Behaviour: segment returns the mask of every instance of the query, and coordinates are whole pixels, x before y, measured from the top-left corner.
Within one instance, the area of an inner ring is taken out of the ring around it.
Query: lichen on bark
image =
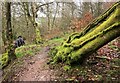
[[[35,28],[36,38],[36,44],[38,44],[42,42],[42,40],[40,32],[38,28]]]

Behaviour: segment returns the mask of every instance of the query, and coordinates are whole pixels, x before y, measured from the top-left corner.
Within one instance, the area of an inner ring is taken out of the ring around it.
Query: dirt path
[[[30,59],[26,60],[25,59],[25,64],[22,65],[24,65],[24,69],[18,73],[17,72],[16,76],[19,81],[50,81],[55,79],[56,77],[54,71],[50,69],[48,65],[47,66],[48,54],[47,54],[49,50],[49,47],[43,47],[41,51],[36,55]]]

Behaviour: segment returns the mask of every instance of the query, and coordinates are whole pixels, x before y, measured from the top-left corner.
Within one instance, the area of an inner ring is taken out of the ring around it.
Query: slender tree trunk
[[[35,29],[35,40],[36,44],[38,44],[42,42],[41,34],[39,29],[38,28],[38,24],[36,22],[35,18],[37,18],[37,11],[39,10],[36,9],[36,5],[33,1],[31,4],[31,8],[32,12],[31,11],[32,15],[31,15],[29,10],[30,8],[28,1],[27,3],[23,3],[22,5],[24,10],[24,12],[27,16],[29,20],[32,24],[34,29]]]
[[[33,1],[32,5],[32,9],[33,17],[32,15],[33,25],[35,29],[36,37],[36,44],[38,44],[42,42],[41,35],[40,31],[38,27],[38,23],[36,22],[37,14],[36,5]]]
[[[55,13],[53,19],[52,26],[51,27],[53,28],[55,23],[57,11],[58,11],[58,3],[56,3],[56,8]]]
[[[7,50],[8,52],[9,61],[11,61],[15,59],[16,58],[15,54],[15,50],[13,46],[13,37],[11,23],[11,3],[10,2],[6,2],[6,17],[7,23],[6,32],[6,36],[8,44]]]
[[[49,4],[47,4],[47,14],[48,26],[48,31],[51,31],[51,28],[50,21],[51,23],[50,18],[50,11]]]
[[[97,50],[106,44],[119,36],[120,36],[120,1],[115,4],[109,9],[101,16],[100,16],[91,23],[80,33],[75,33],[70,36],[69,37],[62,45],[55,48],[51,53],[53,55],[54,55],[53,59],[53,63],[56,62],[57,62],[61,61],[67,63],[65,64],[70,64],[74,62],[83,62],[84,59],[89,56],[89,55]]]
[[[3,10],[4,10],[4,6],[2,6],[2,38],[4,48],[1,49],[5,52],[6,52],[6,45],[7,43],[6,40],[7,42],[6,37],[6,23],[5,12]]]
[[[2,48],[5,53],[6,51],[6,43],[7,45],[6,41],[6,37],[5,34],[6,36],[5,29],[2,24],[2,39],[4,47],[5,48]]]

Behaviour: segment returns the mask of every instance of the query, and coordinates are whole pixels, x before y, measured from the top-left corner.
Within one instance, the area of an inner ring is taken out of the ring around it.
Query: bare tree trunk
[[[2,41],[3,41],[4,48],[1,49],[5,52],[6,52],[7,46],[6,48],[7,43],[6,40],[7,42],[6,37],[6,17],[5,16],[6,12],[3,11],[4,10],[4,6],[2,6]]]
[[[33,25],[35,29],[36,37],[36,44],[38,44],[42,42],[40,30],[39,31],[38,25],[35,19],[37,18],[37,14],[36,5],[33,1],[32,4],[32,9],[33,17],[32,15]]]
[[[33,1],[31,4],[31,8],[32,12],[31,11],[32,15],[30,14],[29,7],[30,9],[28,2],[27,2],[22,4],[24,11],[24,12],[27,16],[29,20],[32,24],[35,30],[35,34],[36,38],[35,36],[35,41],[37,44],[42,42],[41,34],[39,29],[38,28],[38,24],[36,22],[35,18],[37,18],[37,11],[39,10],[36,9],[36,5]]]
[[[47,4],[47,14],[48,26],[48,31],[52,30],[51,29],[50,22],[50,13],[49,4]]]
[[[120,36],[120,1],[115,4],[109,9],[101,16],[100,16],[91,23],[80,33],[75,33],[70,36],[69,37],[62,45],[55,48],[51,53],[54,57],[53,58],[53,63],[56,62],[62,61],[63,62],[67,64],[70,64],[74,62],[83,62],[84,59],[89,56],[89,55],[97,50],[106,44],[119,36]]]
[[[55,21],[57,12],[58,10],[58,3],[56,3],[56,8],[55,13],[53,19],[52,26],[51,26],[53,29]]]
[[[8,44],[7,51],[8,51],[8,55],[9,59],[7,60],[11,61],[15,59],[16,58],[15,54],[15,50],[13,46],[13,37],[11,23],[11,3],[10,2],[6,2],[6,17],[7,23],[6,32],[6,36]]]

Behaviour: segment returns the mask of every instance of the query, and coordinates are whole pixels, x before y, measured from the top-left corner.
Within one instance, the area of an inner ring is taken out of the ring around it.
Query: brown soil
[[[23,70],[21,70],[17,73],[15,75],[12,79],[15,81],[52,81],[56,79],[58,77],[56,76],[55,75],[55,71],[49,68],[49,65],[47,65],[48,57],[49,59],[48,55],[49,47],[43,47],[41,51],[36,55],[30,59],[30,57],[29,57],[26,59],[24,59],[24,63],[22,65],[25,67],[21,69]]]
[[[120,77],[118,76],[120,76],[118,72],[119,72],[120,66],[119,62],[118,62],[120,58],[119,56],[120,56],[119,50],[113,49],[111,48],[107,45],[103,46],[105,47],[100,48],[97,52],[99,54],[93,54],[93,56],[91,56],[86,60],[84,65],[81,66],[81,65],[74,66],[74,64],[70,71],[64,71],[63,68],[64,64],[60,63],[56,65],[47,65],[48,60],[50,57],[48,55],[49,49],[48,45],[47,47],[43,47],[41,51],[37,54],[33,56],[26,56],[19,60],[18,59],[18,63],[15,65],[13,67],[9,72],[13,73],[12,74],[8,74],[8,81],[67,81],[76,80],[81,82],[90,80],[95,81],[95,80],[102,81],[119,81]],[[95,57],[98,56],[100,57]],[[107,57],[102,57],[105,56]],[[9,69],[8,67],[7,69]]]

